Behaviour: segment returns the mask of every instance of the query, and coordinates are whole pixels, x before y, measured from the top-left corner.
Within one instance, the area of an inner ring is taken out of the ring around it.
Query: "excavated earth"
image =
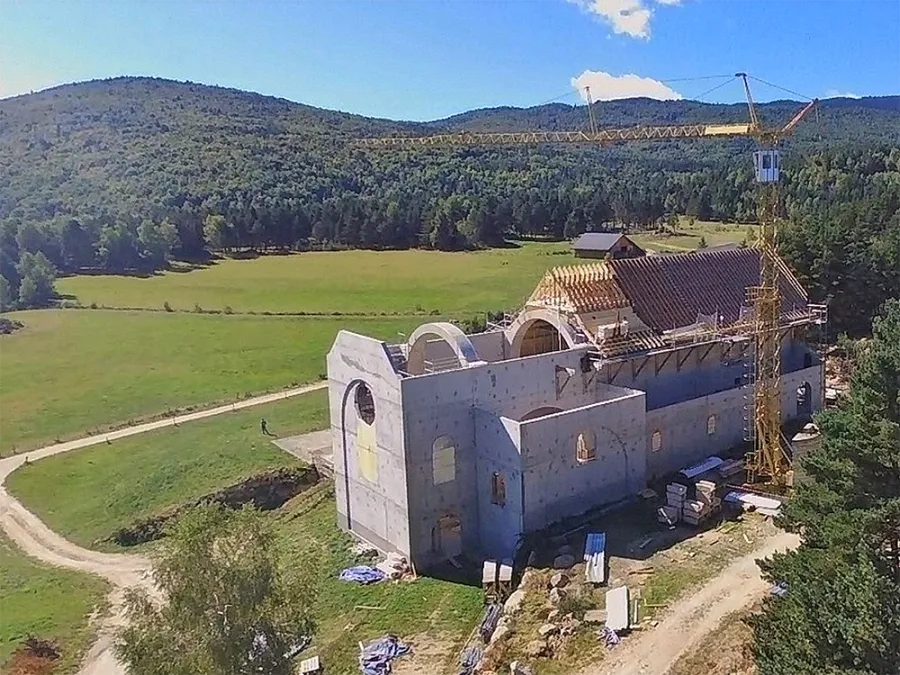
[[[268,471],[254,475],[243,481],[202,497],[194,501],[176,506],[150,518],[144,519],[116,531],[104,540],[123,546],[132,546],[156,540],[164,536],[166,526],[186,510],[202,504],[220,504],[232,509],[238,509],[249,503],[258,509],[267,511],[279,508],[288,501],[317,484],[320,479],[319,471],[313,466],[299,468],[283,468]]]

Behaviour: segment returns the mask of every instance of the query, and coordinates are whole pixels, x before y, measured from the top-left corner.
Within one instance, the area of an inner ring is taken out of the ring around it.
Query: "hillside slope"
[[[549,173],[596,185],[603,171],[582,163],[598,163],[596,148],[429,151],[421,155],[365,153],[346,141],[363,136],[428,133],[436,130],[573,129],[585,128],[586,108],[554,104],[525,109],[505,108],[479,110],[424,124],[381,120],[316,108],[280,99],[231,89],[148,78],[119,78],[74,84],[0,101],[0,166],[9,167],[0,180],[0,217],[42,221],[59,215],[152,214],[189,201],[210,207],[238,192],[253,198],[262,195],[308,203],[349,194],[376,196],[422,188],[430,198],[469,191],[489,183],[517,189],[537,185]],[[794,146],[801,150],[821,146],[900,145],[900,96],[856,100],[838,99],[822,103],[820,124],[805,124],[798,132]],[[604,126],[746,120],[746,107],[634,99],[595,104],[598,118]],[[649,168],[693,169],[715,163],[749,148],[746,140],[720,143],[679,143],[639,144],[602,150],[605,165],[626,159],[643,162]],[[791,101],[762,105],[762,113],[771,123],[787,119],[800,105]],[[509,175],[527,167],[530,177]]]

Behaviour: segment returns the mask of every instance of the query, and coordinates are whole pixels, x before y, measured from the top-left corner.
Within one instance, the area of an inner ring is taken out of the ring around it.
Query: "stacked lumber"
[[[682,517],[685,523],[696,526],[702,521],[709,512],[709,506],[702,501],[694,500],[686,500],[683,506]]]

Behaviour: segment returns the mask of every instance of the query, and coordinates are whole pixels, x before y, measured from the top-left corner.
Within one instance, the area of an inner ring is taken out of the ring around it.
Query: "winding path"
[[[119,675],[125,672],[123,666],[116,660],[112,649],[115,631],[122,623],[124,589],[137,586],[153,590],[149,561],[143,557],[126,554],[106,554],[82,548],[68,541],[51,530],[38,518],[7,492],[4,486],[6,478],[26,461],[32,462],[51,456],[94,445],[280,400],[325,388],[325,382],[246,399],[238,402],[133,426],[64,443],[55,444],[36,450],[0,459],[0,525],[7,535],[27,554],[49,564],[99,575],[109,581],[113,587],[109,597],[111,609],[100,630],[97,639],[85,656],[79,675]]]
[[[581,675],[665,675],[681,656],[719,626],[728,615],[751,606],[764,595],[769,586],[760,576],[756,560],[770,556],[775,552],[795,548],[800,540],[798,535],[783,532],[766,540],[759,548],[733,562],[705,585],[687,594],[668,609],[661,617],[658,625],[651,630],[640,631],[626,639],[597,666],[584,670]]]

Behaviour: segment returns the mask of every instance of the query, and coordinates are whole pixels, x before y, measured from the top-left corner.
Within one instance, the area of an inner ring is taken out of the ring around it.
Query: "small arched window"
[[[375,418],[375,409],[374,398],[370,389],[365,383],[359,383],[356,388],[354,399],[356,410],[359,417],[365,424],[372,425]]]
[[[504,506],[505,504],[505,482],[503,476],[498,472],[493,472],[491,479],[491,500],[493,504]]]
[[[437,438],[433,444],[433,454],[432,458],[433,466],[433,484],[437,485],[453,481],[455,478],[455,443],[451,437],[445,435]]]
[[[593,434],[588,430],[579,434],[576,441],[576,458],[579,463],[586,463],[596,458],[596,452]]]
[[[715,434],[716,430],[716,415],[709,415],[707,422],[707,435],[711,435]]]
[[[662,444],[662,440],[661,431],[657,430],[653,432],[651,439],[651,448],[652,452],[658,452],[661,448]]]

